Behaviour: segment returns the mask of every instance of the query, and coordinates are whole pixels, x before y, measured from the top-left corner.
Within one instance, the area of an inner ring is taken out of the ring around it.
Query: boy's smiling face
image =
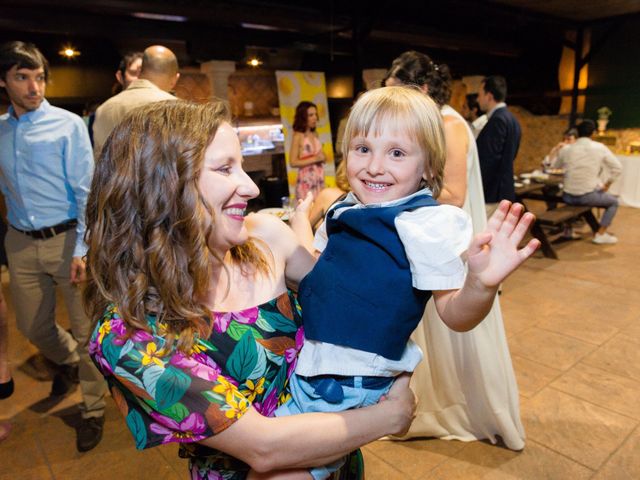
[[[421,182],[425,177],[425,154],[416,140],[404,133],[388,127],[382,127],[378,133],[371,129],[366,136],[360,134],[353,137],[350,141],[346,167],[348,180],[353,192],[363,204],[381,203],[396,200],[416,192],[420,187]]]

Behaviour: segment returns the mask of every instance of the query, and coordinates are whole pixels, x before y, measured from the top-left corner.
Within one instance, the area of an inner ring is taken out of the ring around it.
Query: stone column
[[[234,61],[211,60],[200,64],[200,71],[208,77],[211,89],[211,97],[220,99],[229,100],[228,95],[228,78],[236,70]]]

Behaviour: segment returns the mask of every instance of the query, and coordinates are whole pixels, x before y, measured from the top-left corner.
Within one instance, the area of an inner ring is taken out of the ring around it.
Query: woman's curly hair
[[[168,345],[177,340],[177,347],[187,353],[198,336],[208,336],[211,330],[210,313],[201,302],[209,286],[211,258],[207,240],[215,227],[213,212],[199,192],[198,183],[204,160],[204,153],[222,123],[230,119],[225,103],[197,104],[179,100],[152,103],[132,110],[111,133],[96,164],[87,206],[87,228],[85,240],[89,248],[87,256],[88,285],[84,293],[85,305],[94,323],[100,319],[109,305],[116,305],[122,318],[130,328],[150,331],[146,315],[155,315],[165,328]],[[254,265],[260,270],[269,269],[261,251],[250,241],[244,245],[235,248],[232,254],[237,261]]]
[[[452,78],[447,64],[437,64],[433,62],[429,56],[416,51],[408,51],[403,53],[393,61],[391,67],[387,73],[384,81],[389,78],[394,78],[407,85],[415,85],[419,87],[426,85],[428,90],[428,94],[436,103],[440,107],[448,103],[451,97],[452,92],[451,87]]]

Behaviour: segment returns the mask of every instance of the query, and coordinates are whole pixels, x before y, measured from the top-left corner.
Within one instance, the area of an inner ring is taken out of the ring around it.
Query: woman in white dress
[[[408,434],[403,439],[418,437],[435,437],[468,441],[485,438],[496,444],[498,435],[507,447],[514,450],[524,449],[525,434],[520,419],[518,390],[506,338],[499,302],[497,297],[486,319],[470,332],[458,333],[448,329],[438,316],[432,300],[428,304],[422,321],[411,338],[424,350],[425,358],[413,374],[412,387],[419,399],[417,415]],[[444,179],[445,185],[438,201],[462,207],[471,217],[475,234],[486,227],[486,212],[477,150],[474,136],[463,117],[447,104],[451,94],[451,77],[447,65],[437,65],[426,55],[413,51],[404,53],[394,60],[385,80],[385,85],[413,84],[419,87],[439,105],[444,119],[447,144],[447,162]]]

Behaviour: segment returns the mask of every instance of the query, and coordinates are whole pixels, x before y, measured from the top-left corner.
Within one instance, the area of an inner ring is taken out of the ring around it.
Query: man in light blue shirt
[[[35,45],[21,42],[9,42],[0,46],[0,87],[4,88],[11,104],[7,114],[0,116],[0,188],[7,202],[9,229],[5,242],[9,263],[11,290],[18,328],[49,359],[59,366],[52,385],[51,396],[62,396],[72,391],[79,379],[84,401],[80,404],[83,420],[78,428],[77,449],[86,452],[96,446],[103,435],[105,382],[89,358],[86,343],[91,327],[83,308],[79,284],[86,280],[84,256],[85,209],[93,171],[93,157],[87,129],[79,116],[50,105],[44,97],[48,72],[48,62]],[[56,285],[61,289],[66,304],[73,336],[55,323]]]

